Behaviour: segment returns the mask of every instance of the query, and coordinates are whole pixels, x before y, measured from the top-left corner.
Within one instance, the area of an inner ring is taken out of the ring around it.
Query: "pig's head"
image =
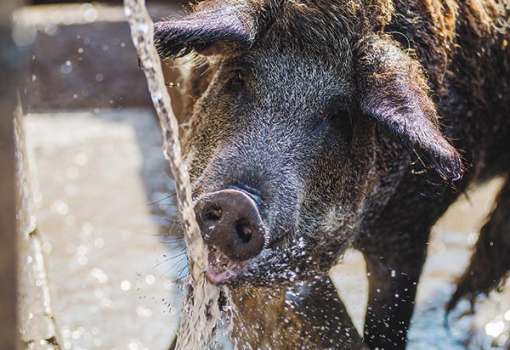
[[[365,208],[380,185],[384,172],[376,165],[381,149],[379,139],[390,139],[397,147],[419,156],[422,163],[435,170],[445,179],[457,179],[461,174],[461,163],[458,154],[439,131],[437,114],[419,64],[386,35],[374,32],[374,26],[360,8],[346,1],[283,1],[211,1],[201,4],[188,17],[157,23],[155,31],[156,45],[163,59],[192,53],[199,56],[207,67],[198,78],[208,82],[196,97],[184,146],[192,181],[196,216],[210,251],[207,276],[214,283],[236,283],[241,281],[259,284],[281,279],[292,279],[327,271],[351,242],[364,217]]]

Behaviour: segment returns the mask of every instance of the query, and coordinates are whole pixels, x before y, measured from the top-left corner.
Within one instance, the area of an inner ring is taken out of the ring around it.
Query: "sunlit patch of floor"
[[[181,263],[186,260],[179,247],[160,231],[169,225],[162,218],[172,216],[169,200],[150,206],[155,200],[146,193],[167,193],[172,191],[171,181],[165,172],[166,163],[162,158],[160,133],[155,119],[151,112],[144,110],[126,110],[122,111],[83,111],[28,115],[26,120],[27,138],[33,149],[37,174],[35,180],[37,184],[36,198],[38,226],[42,238],[55,314],[65,349],[167,349],[176,329],[180,311],[181,294],[179,285],[173,281],[186,274]]]

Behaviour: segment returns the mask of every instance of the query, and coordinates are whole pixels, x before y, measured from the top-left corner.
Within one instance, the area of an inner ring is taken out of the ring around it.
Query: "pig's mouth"
[[[235,281],[247,273],[248,270],[247,261],[233,261],[220,251],[214,247],[209,247],[208,260],[208,268],[205,275],[209,282],[216,285],[224,284]]]

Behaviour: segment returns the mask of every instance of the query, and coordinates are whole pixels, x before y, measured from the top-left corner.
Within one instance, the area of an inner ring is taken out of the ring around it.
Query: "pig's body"
[[[235,261],[234,275],[223,279],[219,267],[212,278],[218,283],[281,284],[283,279],[306,279],[326,272],[350,244],[364,253],[369,274],[369,302],[365,324],[364,340],[372,349],[403,349],[431,227],[469,184],[508,174],[510,168],[510,1],[389,1],[377,0],[341,1],[276,0],[271,1],[210,1],[201,5],[186,19],[161,23],[156,30],[157,45],[164,57],[195,51],[212,58],[208,64],[193,67],[186,83],[191,126],[185,144],[200,210],[216,198],[207,194],[232,188],[251,193],[263,203],[256,225],[266,241],[236,253],[240,258],[232,258],[224,247],[234,244],[212,228],[210,245]],[[450,307],[461,297],[471,297],[494,289],[510,269],[507,257],[510,252],[510,184],[505,184],[492,217],[484,227],[471,265],[461,281]],[[224,78],[241,65],[243,76],[232,83]],[[258,211],[249,199],[238,197],[252,211]],[[329,114],[341,117],[319,119]],[[222,259],[212,256],[213,263]],[[334,99],[335,109],[329,107]]]
[[[401,178],[394,182],[390,180],[381,197],[375,193],[373,214],[362,230],[362,237],[356,247],[364,253],[370,278],[370,294],[365,329],[367,343],[389,349],[403,347],[389,345],[394,342],[400,344],[400,338],[395,331],[399,322],[407,323],[411,316],[415,292],[408,294],[410,299],[406,302],[401,290],[416,290],[416,283],[425,259],[427,242],[431,227],[468,186],[501,175],[506,177],[510,169],[510,60],[509,33],[501,23],[509,23],[508,11],[498,18],[494,9],[498,6],[495,1],[468,2],[442,1],[444,7],[421,7],[415,0],[396,9],[405,16],[395,16],[386,31],[403,45],[411,45],[425,70],[441,120],[441,130],[462,154],[466,168],[463,178],[455,183],[456,191],[447,190],[438,196],[420,195],[424,179],[414,175],[399,160],[392,168],[400,167]],[[487,292],[499,283],[510,267],[506,257],[510,252],[510,212],[508,184],[505,184],[503,205],[497,207],[494,217],[506,215],[506,219],[500,221],[498,226],[487,224],[480,239],[473,261],[460,283],[456,297],[465,296],[470,297],[482,292]],[[397,158],[391,155],[394,144],[387,145],[381,139],[381,170]],[[391,342],[369,339],[389,334]],[[412,13],[419,14],[421,20],[414,22]],[[391,277],[391,269],[396,271],[396,278]],[[390,324],[390,330],[385,330],[385,322]],[[387,199],[387,206],[378,206]],[[424,8],[433,14],[422,13]],[[475,271],[476,275],[470,276],[470,271]]]

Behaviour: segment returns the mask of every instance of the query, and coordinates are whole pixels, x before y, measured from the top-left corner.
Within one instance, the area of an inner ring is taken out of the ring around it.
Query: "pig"
[[[431,227],[466,189],[498,176],[506,177],[510,170],[510,0],[405,0],[211,0],[198,3],[186,16],[159,21],[155,26],[155,44],[162,59],[181,59],[191,66],[182,77],[188,123],[182,143],[192,182],[196,216],[209,251],[208,279],[214,284],[268,288],[323,278],[349,246],[361,251],[366,261],[369,291],[363,338],[370,349],[405,349],[419,279],[425,259]],[[487,293],[502,283],[509,269],[510,237],[510,184],[506,179],[494,210],[483,228],[471,262],[448,306],[451,310],[459,300]]]

